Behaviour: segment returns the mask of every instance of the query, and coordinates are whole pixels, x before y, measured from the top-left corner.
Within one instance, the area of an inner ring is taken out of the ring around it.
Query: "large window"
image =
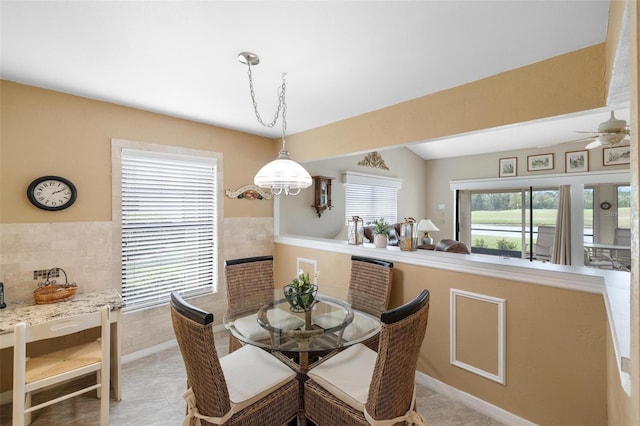
[[[594,243],[594,210],[593,206],[594,202],[594,193],[595,191],[593,187],[589,187],[584,189],[584,214],[583,241],[586,243]]]
[[[631,205],[630,186],[617,186],[617,227],[630,229],[630,215]]]
[[[189,295],[214,292],[217,281],[216,212],[216,185],[217,159],[205,158],[130,149],[123,149],[121,155],[121,223],[122,245],[122,295],[128,307],[142,307],[166,302],[171,292],[176,291]]]
[[[535,247],[531,242],[530,238],[533,233],[533,243],[537,241],[539,225],[549,228],[555,227],[558,203],[558,189],[541,189],[534,190],[530,194],[528,190],[492,191],[484,191],[471,193],[470,197],[471,217],[471,244],[473,252],[505,256],[520,257],[529,256],[531,248]],[[533,211],[529,211],[531,202],[533,206]]]
[[[399,179],[357,173],[347,172],[344,177],[345,187],[345,223],[351,221],[353,216],[358,216],[363,219],[365,223],[370,223],[381,218],[392,224],[397,222],[397,191],[400,187],[401,183]]]

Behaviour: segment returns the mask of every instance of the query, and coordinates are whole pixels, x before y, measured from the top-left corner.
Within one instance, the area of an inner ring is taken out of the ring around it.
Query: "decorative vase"
[[[384,234],[378,234],[374,235],[374,244],[376,248],[386,248],[388,243],[388,236]]]
[[[318,286],[312,283],[308,288],[301,290],[290,284],[283,287],[284,296],[289,304],[291,312],[305,312],[309,310],[313,304],[318,290]]]

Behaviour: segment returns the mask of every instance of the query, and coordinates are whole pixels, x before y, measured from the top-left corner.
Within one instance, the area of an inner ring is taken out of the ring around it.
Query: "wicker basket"
[[[65,301],[71,299],[77,293],[77,286],[71,285],[48,284],[37,288],[33,293],[35,302],[37,304],[47,304]]]
[[[65,301],[71,299],[77,293],[77,285],[74,283],[68,283],[68,278],[66,272],[61,268],[53,268],[48,271],[45,282],[39,283],[37,288],[33,292],[34,299],[36,304],[47,304]],[[49,275],[53,272],[61,272],[64,274],[65,282],[64,284],[56,284],[55,280],[49,280],[50,276]]]

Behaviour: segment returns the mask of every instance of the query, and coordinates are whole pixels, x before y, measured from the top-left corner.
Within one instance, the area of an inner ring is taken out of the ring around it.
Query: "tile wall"
[[[66,223],[0,224],[0,281],[4,282],[6,302],[32,298],[32,292],[40,280],[33,280],[33,271],[59,267],[67,273],[69,281],[77,283],[80,292],[89,292],[108,287],[120,288],[120,283],[111,283],[112,269],[120,267],[112,255],[112,222],[78,222]],[[273,254],[273,217],[246,218],[224,218],[221,260],[220,265],[226,259]],[[167,306],[124,313],[122,323],[122,349],[124,355],[173,339],[173,335]],[[220,281],[221,287],[217,294],[196,298],[193,303],[214,312],[216,323],[220,324],[226,308],[226,297],[224,291],[224,271],[220,270]]]

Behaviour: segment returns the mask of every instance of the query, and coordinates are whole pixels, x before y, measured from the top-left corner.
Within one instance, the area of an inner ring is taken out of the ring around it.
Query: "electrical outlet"
[[[34,270],[33,273],[33,280],[45,280],[47,277],[47,273],[51,270],[49,269],[44,269],[42,270]],[[53,268],[53,269],[49,275],[49,278],[56,278],[60,276],[60,269],[58,268]]]

